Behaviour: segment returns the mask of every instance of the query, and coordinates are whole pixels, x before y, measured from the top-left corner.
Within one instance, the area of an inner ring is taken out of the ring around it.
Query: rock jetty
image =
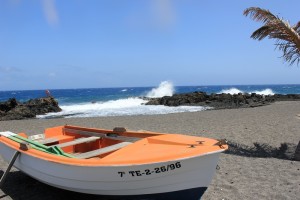
[[[245,93],[233,94],[224,94],[226,93],[219,94],[211,93],[213,94],[208,94],[204,92],[191,92],[193,93],[175,94],[172,96],[166,96],[159,98],[145,98],[149,101],[145,105],[154,105],[177,106],[203,106],[212,107],[215,109],[220,109],[243,108],[256,107],[260,106],[267,105],[276,101],[287,101],[300,100],[300,95],[296,94],[280,95],[282,94],[268,95],[262,95],[254,93],[250,94]]]
[[[53,97],[49,96],[49,97],[33,99],[23,103],[18,101],[14,98],[12,98],[4,102],[0,102],[0,121],[9,120],[18,120],[30,118],[35,118],[37,114],[38,115],[45,114],[51,112],[57,112],[61,111],[61,109],[58,105],[58,103]]]

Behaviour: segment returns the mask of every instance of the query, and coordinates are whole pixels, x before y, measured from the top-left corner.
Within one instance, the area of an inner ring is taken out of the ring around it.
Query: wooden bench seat
[[[60,148],[70,146],[78,144],[90,142],[95,141],[101,138],[99,137],[93,136],[91,137],[81,138],[68,142],[58,144],[54,145],[51,146],[53,146],[62,147]]]
[[[64,132],[66,133],[70,133],[82,135],[91,136],[96,136],[104,138],[108,138],[109,139],[122,141],[133,142],[140,140],[142,138],[133,137],[123,136],[113,133],[106,133],[108,134],[95,132],[79,130],[76,129],[64,128]]]
[[[38,134],[34,135],[28,136],[28,140],[29,139],[33,141],[38,142],[38,143],[46,145],[47,144],[54,143],[59,141],[59,139],[55,137],[51,138],[45,138],[45,135],[43,134]]]
[[[91,151],[75,155],[76,158],[85,159],[90,158],[113,151],[117,150],[126,146],[133,143],[130,142],[122,142],[120,143],[106,147]]]
[[[60,140],[57,138],[46,138],[48,139],[37,140],[37,142],[38,142],[45,145],[48,144],[57,142]]]

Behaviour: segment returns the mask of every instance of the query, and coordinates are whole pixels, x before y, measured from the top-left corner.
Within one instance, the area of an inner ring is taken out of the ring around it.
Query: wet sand
[[[67,124],[91,127],[105,128],[109,129],[122,126],[134,130],[148,130],[160,132],[189,134],[219,139],[226,138],[232,149],[220,156],[219,167],[211,184],[203,196],[202,200],[217,199],[242,199],[246,200],[259,199],[300,199],[300,162],[290,160],[293,152],[300,139],[300,102],[294,102],[277,102],[271,105],[261,107],[241,109],[213,110],[190,113],[180,113],[164,115],[86,118],[66,119],[40,119],[13,121],[0,121],[0,131],[9,130],[13,132],[25,132],[30,135],[42,133],[44,128]],[[98,199],[102,200],[107,199],[96,196],[76,193],[51,187],[37,181],[13,168],[0,192],[0,199],[24,199],[28,200],[47,199]],[[0,174],[6,169],[7,165],[0,157]]]

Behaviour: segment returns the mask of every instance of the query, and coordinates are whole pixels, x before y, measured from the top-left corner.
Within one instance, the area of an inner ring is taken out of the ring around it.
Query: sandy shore
[[[4,121],[0,122],[0,130],[9,130],[15,132],[25,132],[29,134],[35,134],[42,133],[44,128],[60,125],[68,124],[91,127],[107,128],[110,129],[117,126],[127,127],[128,129],[137,130],[141,129],[161,132],[180,133],[210,137],[215,138],[225,138],[234,146],[231,151],[222,154],[219,163],[220,168],[216,173],[212,182],[202,199],[204,200],[215,199],[242,199],[246,200],[259,199],[299,199],[300,195],[300,162],[288,160],[288,152],[281,151],[277,151],[282,143],[286,143],[289,150],[294,148],[300,139],[300,117],[296,116],[300,113],[300,102],[276,102],[274,104],[262,107],[242,109],[220,110],[205,111],[193,113],[184,113],[163,115],[147,116],[111,117],[68,119],[43,119],[12,121]],[[14,168],[9,175],[3,188],[0,192],[0,199],[26,199],[30,200],[41,199],[102,199],[96,196],[81,194],[66,191],[51,187],[41,183],[18,171]],[[8,165],[0,158],[0,173],[2,174]]]

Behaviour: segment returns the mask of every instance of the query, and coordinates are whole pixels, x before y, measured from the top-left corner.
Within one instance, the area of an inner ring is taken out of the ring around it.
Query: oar
[[[0,180],[0,187],[1,189],[9,172],[15,161],[19,155],[20,153],[19,151],[15,151],[15,152],[6,170],[2,176]],[[16,134],[9,131],[5,131],[7,132],[0,132],[1,137],[2,136],[9,137],[16,135]]]
[[[0,182],[0,188],[2,188],[2,186],[4,183],[7,176],[7,174],[8,174],[16,159],[19,155],[21,153],[18,151],[16,151],[13,156],[5,172],[2,176]]]

